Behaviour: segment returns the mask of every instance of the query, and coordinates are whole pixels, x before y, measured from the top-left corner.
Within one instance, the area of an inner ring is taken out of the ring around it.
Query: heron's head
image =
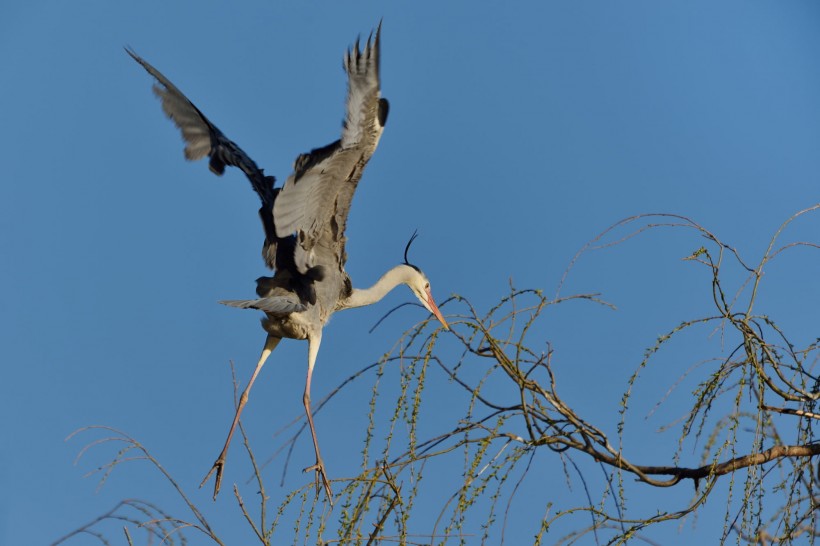
[[[437,318],[445,328],[449,330],[449,325],[443,317],[434,300],[431,291],[430,282],[422,271],[414,265],[407,263],[405,265],[407,272],[407,279],[405,282],[415,295],[423,306]]]
[[[430,283],[425,274],[417,267],[408,261],[408,252],[412,243],[418,235],[417,230],[411,237],[406,246],[404,253],[404,265],[397,267],[404,269],[405,283],[413,292],[423,306],[439,320],[445,329],[449,330],[449,326],[443,317],[436,304],[432,296]]]

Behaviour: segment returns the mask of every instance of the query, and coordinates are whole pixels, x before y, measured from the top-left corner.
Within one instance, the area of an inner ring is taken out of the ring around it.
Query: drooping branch
[[[629,218],[595,239],[572,261],[575,268],[583,252],[614,247],[652,229],[680,229],[697,234],[696,244],[683,250],[683,260],[707,271],[703,289],[710,296],[707,308],[693,318],[670,317],[668,329],[649,346],[623,387],[617,424],[601,419],[600,404],[591,411],[564,398],[559,383],[573,379],[558,373],[576,364],[564,351],[560,340],[543,339],[537,325],[544,312],[557,313],[556,307],[583,300],[613,307],[592,293],[546,298],[541,290],[513,288],[490,311],[479,312],[465,298],[453,296],[447,309],[452,330],[446,333],[424,321],[409,329],[378,362],[362,367],[328,395],[326,402],[350,383],[373,378],[360,474],[337,481],[344,484],[338,505],[345,507],[342,515],[324,512],[310,482],[280,499],[275,519],[265,522],[268,497],[245,430],[241,428],[259,494],[260,514],[252,516],[236,487],[235,496],[245,523],[263,545],[273,544],[274,533],[291,528],[324,544],[331,533],[339,544],[393,542],[451,544],[471,535],[491,544],[499,531],[497,507],[506,505],[501,531],[518,516],[516,495],[539,477],[563,467],[568,493],[550,490],[533,532],[536,544],[565,532],[563,544],[579,543],[580,537],[594,533],[596,543],[621,543],[641,536],[647,528],[683,518],[717,502],[726,509],[724,533],[708,543],[737,541],[757,545],[772,543],[795,544],[807,537],[820,537],[817,459],[820,449],[816,433],[820,395],[820,339],[796,344],[770,316],[751,312],[762,289],[763,266],[793,248],[820,249],[820,245],[803,243],[772,244],[757,265],[742,260],[737,250],[687,218],[666,215]],[[654,377],[648,396],[663,392],[650,414],[662,405],[672,405],[672,394],[684,399],[683,415],[659,428],[659,433],[681,430],[668,458],[648,462],[672,463],[655,465],[635,464],[632,455],[646,456],[639,436],[636,442],[632,397],[648,393],[641,383],[646,372],[682,336],[685,344],[675,352],[669,386],[664,392]],[[167,473],[134,439],[121,435],[92,442],[83,452],[115,440],[128,446],[103,467],[104,477],[118,464],[134,459],[149,460],[167,478],[193,516],[194,527],[219,544],[203,516]],[[183,528],[182,521],[166,516],[127,520],[113,510],[63,539],[82,533],[102,537],[101,524],[113,520],[155,526],[154,537],[164,540]],[[682,506],[677,496],[664,497],[647,512],[626,501],[641,483],[664,489],[692,479],[695,497]],[[682,334],[705,334],[706,347],[718,331],[720,342],[713,353],[685,362],[693,339]],[[433,523],[410,516],[416,506],[432,503],[441,509]],[[686,463],[684,446],[701,449],[700,459]],[[385,394],[384,384],[398,385],[398,394]],[[136,449],[145,456],[126,459],[123,455]],[[293,450],[299,431],[283,445]],[[435,398],[424,389],[435,382]],[[534,501],[530,491],[524,502],[531,508]],[[604,479],[588,470],[598,467]]]
[[[704,465],[696,468],[692,468],[673,466],[660,466],[628,465],[622,460],[597,451],[582,449],[598,461],[631,472],[639,471],[638,474],[649,475],[664,475],[673,476],[672,480],[665,482],[652,481],[650,485],[663,486],[672,486],[684,479],[698,480],[725,475],[747,467],[761,465],[782,458],[802,458],[820,455],[820,442],[806,445],[778,445],[758,453],[753,453],[733,458],[721,463]]]
[[[760,408],[767,411],[772,411],[783,414],[792,415],[814,419],[820,419],[820,414],[814,412],[810,412],[802,410],[790,408],[781,408],[764,405]]]

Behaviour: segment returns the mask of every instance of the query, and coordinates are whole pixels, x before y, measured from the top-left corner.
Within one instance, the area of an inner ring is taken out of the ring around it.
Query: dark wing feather
[[[274,218],[277,235],[281,238],[296,233],[299,246],[295,260],[301,272],[323,260],[312,253],[314,246],[321,241],[323,247],[333,249],[339,262],[344,265],[344,233],[352,197],[363,170],[378,145],[387,115],[387,100],[380,98],[379,64],[380,48],[380,26],[367,41],[364,48],[360,50],[359,41],[346,53],[343,64],[348,77],[346,112],[341,139],[323,148],[316,149],[296,159],[294,172],[285,183],[274,205]]]
[[[239,146],[224,135],[189,99],[160,72],[130,49],[126,48],[127,53],[158,81],[152,88],[161,101],[163,110],[180,130],[186,143],[185,156],[187,160],[198,160],[208,156],[210,170],[218,175],[223,175],[226,166],[233,166],[242,170],[250,181],[254,190],[260,197],[263,206],[259,211],[267,239],[263,248],[263,257],[269,268],[275,268],[276,242],[277,242],[272,215],[274,203],[278,190],[273,187],[275,180],[274,176],[267,176]]]

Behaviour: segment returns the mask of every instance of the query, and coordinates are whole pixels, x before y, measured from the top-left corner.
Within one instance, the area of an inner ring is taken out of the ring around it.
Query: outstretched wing
[[[274,218],[276,233],[280,238],[295,234],[299,244],[295,261],[301,272],[328,258],[313,255],[313,248],[321,241],[323,247],[333,249],[340,266],[344,264],[344,233],[352,197],[363,170],[378,144],[387,117],[388,102],[380,96],[379,64],[380,48],[380,24],[373,37],[372,33],[362,50],[358,41],[345,55],[343,66],[348,76],[346,112],[341,139],[323,148],[316,149],[297,158],[293,172],[281,190],[274,204]]]
[[[189,99],[160,72],[130,49],[126,48],[127,53],[158,81],[153,88],[155,94],[160,98],[163,110],[181,131],[186,145],[184,152],[187,160],[198,160],[208,156],[210,170],[218,175],[223,175],[226,166],[234,166],[242,170],[250,181],[253,188],[263,202],[260,212],[267,239],[263,248],[263,257],[270,268],[275,267],[276,241],[275,231],[271,215],[277,191],[272,187],[276,179],[272,176],[267,176],[239,146],[224,135]]]

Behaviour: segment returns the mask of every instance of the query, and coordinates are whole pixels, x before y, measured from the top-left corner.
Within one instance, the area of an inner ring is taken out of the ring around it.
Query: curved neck
[[[350,296],[345,300],[340,307],[342,309],[354,308],[369,305],[378,302],[388,293],[400,284],[408,284],[412,276],[415,271],[407,265],[401,264],[391,269],[382,276],[375,284],[368,288],[364,289],[360,289],[354,288]]]

